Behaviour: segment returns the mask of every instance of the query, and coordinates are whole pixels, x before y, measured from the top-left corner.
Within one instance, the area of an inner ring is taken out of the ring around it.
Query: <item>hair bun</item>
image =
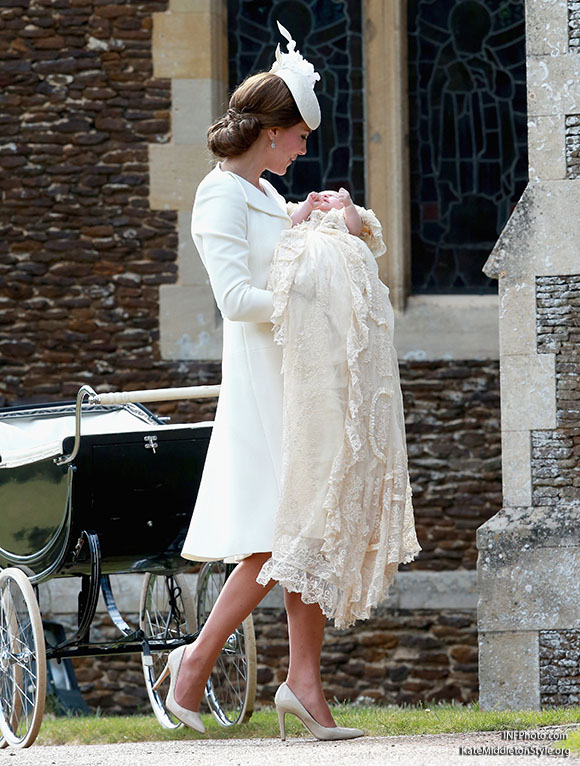
[[[220,120],[210,127],[208,131],[208,146],[214,155],[225,158],[240,155],[250,148],[260,133],[262,126],[260,119],[257,115],[230,107]]]
[[[243,112],[235,108],[229,107],[224,117],[231,122],[239,122],[243,115]]]

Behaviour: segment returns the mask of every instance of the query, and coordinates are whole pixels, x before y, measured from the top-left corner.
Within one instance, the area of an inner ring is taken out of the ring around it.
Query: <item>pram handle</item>
[[[93,393],[89,398],[89,403],[104,404],[141,403],[143,402],[166,401],[191,398],[204,398],[219,397],[220,385],[202,385],[200,386],[143,390],[138,390],[127,392]]]

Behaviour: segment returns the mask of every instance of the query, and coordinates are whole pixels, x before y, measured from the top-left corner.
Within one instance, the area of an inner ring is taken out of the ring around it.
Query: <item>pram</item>
[[[219,386],[98,394],[88,386],[81,387],[75,402],[38,404],[0,409],[0,746],[28,747],[35,739],[41,724],[45,705],[47,660],[129,653],[141,653],[146,689],[156,716],[162,725],[172,729],[180,725],[164,708],[167,681],[156,691],[152,690],[169,651],[196,638],[233,566],[218,562],[206,562],[198,573],[196,593],[189,592],[182,573],[192,565],[179,555],[192,515],[211,432],[212,423],[169,424],[142,405],[146,401],[218,396]],[[222,726],[248,720],[253,710],[256,682],[256,653],[253,623],[250,615],[228,639],[206,688],[206,702]],[[78,628],[58,644],[45,643],[37,585],[59,576],[79,579]],[[129,626],[115,604],[110,574],[137,573],[144,575],[138,626]],[[120,636],[108,643],[90,641],[90,630],[100,593]]]

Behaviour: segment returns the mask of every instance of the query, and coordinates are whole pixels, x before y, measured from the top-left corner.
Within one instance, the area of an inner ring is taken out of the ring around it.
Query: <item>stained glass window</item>
[[[299,158],[283,177],[267,174],[269,179],[288,200],[301,200],[312,190],[347,188],[357,204],[364,205],[364,152],[361,13],[361,0],[228,0],[229,83],[231,92],[248,74],[270,69],[274,58],[275,47],[279,42],[286,51],[286,43],[277,29],[277,20],[291,32],[299,50],[321,75],[321,81],[316,84],[316,92],[321,106],[322,120],[320,127],[308,138],[308,155]]]
[[[481,269],[527,183],[527,149],[524,14],[524,0],[408,0],[412,250],[413,292],[491,292],[497,290],[496,281],[486,278]]]

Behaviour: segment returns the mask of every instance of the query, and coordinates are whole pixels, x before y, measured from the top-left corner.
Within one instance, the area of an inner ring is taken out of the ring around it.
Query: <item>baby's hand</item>
[[[313,210],[318,208],[322,202],[322,198],[320,193],[313,191],[308,194],[306,200],[311,206]]]
[[[352,200],[348,191],[348,190],[343,187],[341,187],[338,193],[339,200],[340,200],[344,208],[346,208],[353,204]]]

